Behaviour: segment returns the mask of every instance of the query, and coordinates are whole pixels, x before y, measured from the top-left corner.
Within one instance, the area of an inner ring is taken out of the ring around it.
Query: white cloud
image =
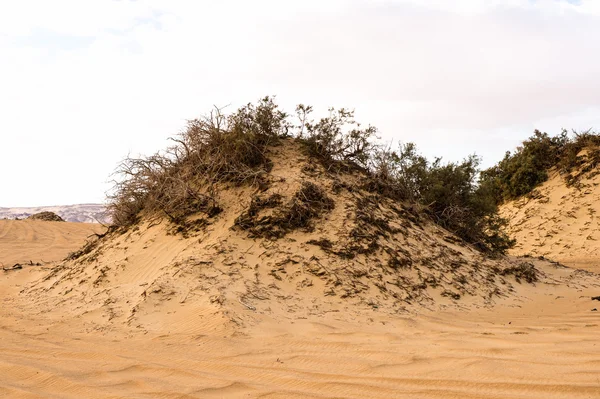
[[[101,201],[109,174],[127,151],[149,153],[164,147],[166,138],[183,127],[185,120],[209,110],[213,104],[236,106],[267,94],[277,94],[281,103],[290,111],[297,102],[311,103],[322,110],[331,105],[356,108],[359,120],[379,126],[385,138],[415,142],[428,154],[457,159],[475,151],[483,155],[489,165],[538,126],[555,133],[563,126],[581,129],[600,125],[600,42],[600,1],[582,0],[578,6],[564,1],[501,1],[367,0],[282,2],[278,1],[149,1],[65,0],[52,2],[36,1],[4,2],[0,5],[0,133],[4,150],[0,162],[3,184],[0,206],[32,205]]]

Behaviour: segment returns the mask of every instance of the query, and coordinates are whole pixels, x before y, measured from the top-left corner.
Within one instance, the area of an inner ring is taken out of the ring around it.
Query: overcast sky
[[[562,127],[578,129],[600,128],[600,0],[305,0],[297,1],[60,0],[0,1],[0,206],[27,206],[103,202],[111,171],[126,154],[150,154],[167,146],[166,138],[179,132],[187,120],[204,114],[214,105],[235,107],[267,95],[276,95],[279,103],[291,113],[297,103],[311,104],[320,112],[330,106],[355,108],[358,121],[377,126],[385,140],[414,141],[424,154],[457,161],[474,152],[483,157],[485,167],[494,163],[537,128],[556,135]]]

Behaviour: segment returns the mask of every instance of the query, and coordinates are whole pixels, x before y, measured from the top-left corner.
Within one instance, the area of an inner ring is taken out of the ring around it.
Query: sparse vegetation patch
[[[247,231],[254,237],[280,238],[290,231],[300,229],[308,231],[312,230],[312,221],[325,212],[332,210],[334,206],[333,200],[327,196],[324,190],[316,184],[309,182],[304,182],[288,203],[282,204],[283,197],[277,193],[266,197],[256,196],[252,199],[248,209],[241,214],[235,221],[236,226]],[[264,210],[271,210],[266,214]]]
[[[266,184],[264,177],[272,165],[267,155],[268,147],[277,144],[278,140],[287,134],[288,126],[285,113],[281,112],[270,98],[264,98],[256,106],[250,104],[227,116],[218,108],[205,118],[190,120],[186,130],[173,140],[175,144],[164,152],[141,158],[127,157],[117,169],[113,193],[109,197],[113,223],[119,226],[129,226],[135,224],[143,214],[149,217],[166,217],[174,223],[181,223],[188,216],[197,213],[204,213],[210,218],[220,213],[217,197],[217,186],[224,184],[251,184],[259,186]]]
[[[500,271],[500,274],[504,276],[509,275],[513,275],[518,283],[520,283],[522,279],[529,283],[534,283],[538,281],[538,271],[532,263],[527,262],[523,262],[518,265],[510,267]]]

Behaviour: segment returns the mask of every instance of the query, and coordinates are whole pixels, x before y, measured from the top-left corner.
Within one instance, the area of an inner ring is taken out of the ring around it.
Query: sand
[[[291,144],[273,148],[269,189],[258,192],[248,186],[220,191],[221,214],[183,231],[161,219],[146,219],[128,229],[113,231],[69,261],[59,261],[102,227],[53,222],[7,221],[0,222],[0,261],[6,264],[25,263],[21,270],[0,271],[0,398],[364,398],[600,398],[600,302],[591,298],[600,295],[600,276],[589,271],[577,270],[535,257],[489,259],[407,206],[361,192],[356,176],[332,176],[312,165]],[[276,240],[260,236],[261,229],[282,229],[268,217],[282,212],[306,181],[319,185],[336,205],[312,220],[315,225],[284,231]],[[516,205],[513,220],[522,220],[521,232],[534,238],[515,251],[531,252],[534,245],[542,227],[531,227],[532,236],[524,230],[525,223],[549,223],[558,207],[568,212],[569,201],[582,201],[581,212],[596,205],[583,194],[547,209]],[[254,230],[243,229],[235,221],[246,212],[252,197],[280,194],[280,209],[266,208],[246,220]],[[595,226],[579,216],[568,221],[574,229],[589,228],[569,237],[572,249],[583,234],[596,234]],[[588,240],[577,248],[585,266],[594,271],[595,240]],[[547,205],[561,193],[552,187]]]
[[[583,178],[578,186],[567,187],[564,178],[554,169],[550,174],[549,180],[536,189],[531,195],[509,203],[501,207],[501,214],[509,220],[509,234],[517,240],[517,246],[510,252],[515,255],[530,254],[536,256],[543,256],[576,268],[580,268],[600,273],[600,174],[593,174],[588,178]]]
[[[421,307],[395,314],[378,307],[345,306],[341,300],[320,307],[318,312],[307,312],[308,304],[289,303],[289,299],[273,297],[262,301],[245,297],[246,304],[234,302],[224,309],[201,299],[201,293],[152,293],[148,290],[171,255],[188,249],[190,241],[160,233],[160,227],[153,227],[130,242],[119,242],[108,251],[103,264],[119,264],[116,254],[129,249],[132,266],[114,274],[120,276],[111,282],[88,286],[89,296],[76,296],[58,284],[56,289],[38,289],[54,265],[28,266],[21,270],[0,273],[0,398],[449,398],[600,398],[600,313],[591,309],[600,308],[600,302],[590,300],[592,295],[600,295],[599,277],[535,260],[546,278],[534,286],[506,277],[513,290],[512,294],[496,299],[493,305],[437,299],[446,305],[431,310]],[[75,236],[74,226],[64,223],[42,222],[11,224],[32,234],[31,249],[46,259],[61,259],[70,245],[80,245],[86,235],[79,229],[78,241],[64,238]],[[133,297],[119,298],[133,281],[147,299],[140,304],[134,324],[125,322],[119,313]],[[12,233],[4,226],[3,255],[7,260],[7,248],[22,254],[24,247],[22,236]],[[96,295],[104,302],[96,309]],[[56,284],[51,278],[43,284]],[[62,238],[43,240],[47,236]]]
[[[6,266],[11,266],[16,263],[43,263],[61,260],[71,252],[77,250],[88,236],[106,231],[104,227],[98,224],[89,224],[62,222],[50,222],[35,220],[0,220],[0,263]]]
[[[16,300],[18,289],[41,273],[40,269],[28,268],[0,276],[0,396],[9,398],[396,398],[597,398],[600,394],[600,315],[593,311],[600,303],[589,299],[591,294],[600,294],[600,287],[562,286],[519,287],[519,294],[490,309],[431,311],[392,317],[374,310],[371,315],[331,312],[318,317],[281,320],[265,317],[257,324],[236,333],[220,327],[220,316],[196,309],[195,314],[185,314],[186,328],[162,328],[160,332],[133,332],[128,328],[115,327],[105,331],[91,329],[83,320],[50,313],[36,314]]]

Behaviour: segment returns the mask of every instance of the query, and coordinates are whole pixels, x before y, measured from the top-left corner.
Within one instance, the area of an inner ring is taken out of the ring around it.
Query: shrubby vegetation
[[[357,166],[367,168],[376,149],[377,129],[371,126],[362,129],[360,124],[355,121],[353,112],[345,109],[336,110],[331,107],[329,116],[315,122],[309,119],[312,107],[303,105],[299,105],[296,110],[300,123],[299,130],[297,137],[303,142],[311,156],[317,158],[329,168],[334,167],[339,168]]]
[[[436,158],[432,163],[418,153],[413,142],[399,146],[399,151],[379,150],[373,160],[372,172],[375,181],[385,188],[379,192],[398,198],[417,202],[423,206],[425,211],[431,215],[434,221],[459,237],[485,251],[496,253],[503,253],[515,244],[503,231],[506,221],[498,216],[498,206],[493,194],[488,185],[478,184],[480,159],[474,155],[467,158],[460,162],[443,163],[441,158]]]
[[[533,135],[526,140],[513,153],[507,152],[504,158],[496,165],[482,172],[481,184],[487,186],[492,192],[498,203],[507,200],[515,199],[529,193],[540,184],[548,179],[548,170],[553,167],[557,167],[562,174],[567,175],[574,169],[580,166],[582,159],[577,156],[583,148],[600,146],[600,135],[591,131],[581,133],[573,132],[573,136],[569,137],[568,133],[565,129],[557,136],[552,137],[545,133],[535,130]],[[600,157],[596,157],[597,164]]]
[[[395,150],[378,142],[377,131],[373,126],[363,127],[354,121],[353,112],[344,109],[338,110],[331,109],[329,115],[316,121],[311,119],[312,107],[301,105],[297,107],[298,125],[292,124],[288,115],[279,110],[273,99],[266,97],[254,105],[250,104],[227,116],[217,109],[205,118],[190,121],[186,130],[174,139],[175,144],[165,152],[142,158],[127,158],[116,171],[117,180],[110,202],[114,225],[129,226],[136,223],[143,215],[165,217],[176,223],[183,223],[189,215],[201,213],[210,218],[222,211],[216,199],[216,191],[219,184],[253,185],[263,188],[268,186],[266,175],[271,167],[267,150],[284,138],[292,137],[302,143],[308,155],[322,163],[329,173],[342,173],[359,170],[365,178],[364,190],[396,200],[421,204],[423,211],[428,213],[434,221],[466,241],[492,253],[502,253],[514,243],[501,231],[505,221],[498,217],[496,196],[503,188],[499,179],[503,170],[499,166],[496,172],[486,171],[488,178],[478,182],[480,160],[475,155],[457,163],[444,163],[440,158],[431,162],[419,154],[414,144],[402,144]],[[280,220],[307,227],[313,214],[306,207],[308,203],[305,195],[286,208],[294,218],[283,215]],[[264,235],[250,213],[235,223],[255,229],[257,234]],[[546,138],[540,137],[543,144],[537,151],[546,151],[540,157],[551,156],[554,147],[546,148]],[[331,205],[322,194],[317,202],[325,209]],[[267,199],[254,207],[268,206],[279,199]]]
[[[186,130],[173,140],[176,144],[163,153],[141,158],[126,158],[115,172],[117,178],[113,192],[109,199],[113,223],[122,227],[133,224],[140,218],[142,210],[147,215],[165,214],[172,222],[180,222],[189,215],[200,212],[210,217],[221,211],[216,202],[214,188],[220,182],[228,182],[236,184],[262,184],[265,173],[271,169],[270,161],[266,155],[267,148],[286,135],[289,128],[287,117],[270,98],[264,98],[255,105],[250,104],[227,116],[217,109],[204,118],[189,121]]]

